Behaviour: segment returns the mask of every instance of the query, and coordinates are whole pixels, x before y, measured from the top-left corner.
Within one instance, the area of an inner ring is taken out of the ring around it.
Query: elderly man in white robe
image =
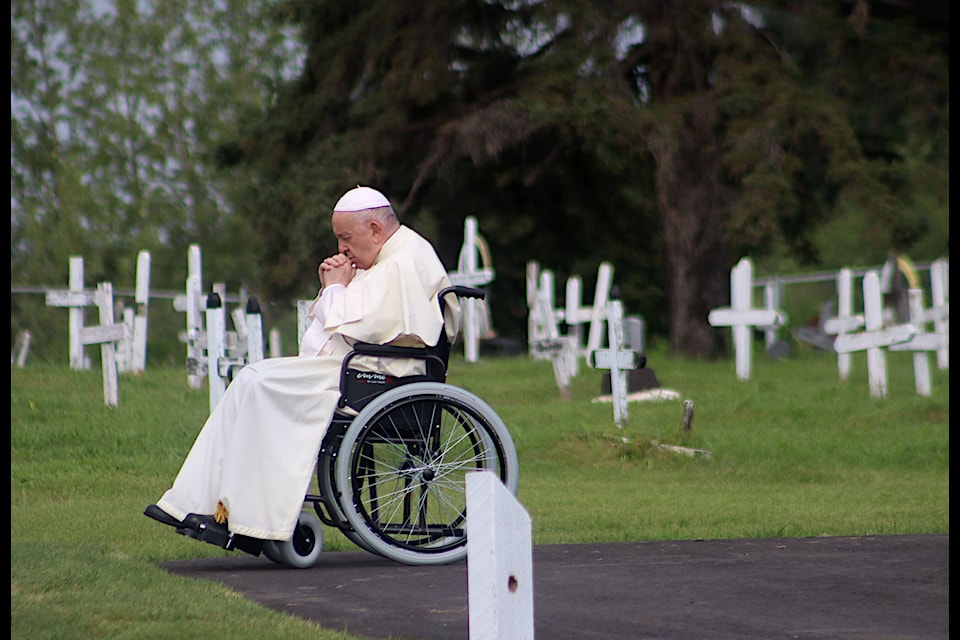
[[[446,300],[446,317],[442,317],[437,294],[451,284],[443,265],[430,242],[399,222],[385,195],[368,187],[358,187],[345,193],[333,209],[332,224],[340,253],[325,259],[318,269],[321,288],[309,311],[312,321],[302,339],[299,356],[268,359],[245,366],[229,386],[203,426],[170,489],[145,510],[145,515],[184,531],[216,526],[239,539],[254,538],[248,550],[258,554],[258,540],[290,540],[303,505],[322,441],[338,402],[341,363],[355,341],[406,346],[435,345],[442,329],[453,343],[459,323],[459,303],[451,297]],[[397,376],[422,373],[422,361],[367,359],[366,368]]]

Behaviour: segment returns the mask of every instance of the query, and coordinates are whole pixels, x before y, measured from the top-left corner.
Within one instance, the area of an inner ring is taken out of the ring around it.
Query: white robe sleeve
[[[312,319],[311,323],[301,339],[299,355],[303,357],[310,357],[317,356],[329,340],[332,334],[324,329],[325,318],[329,315],[331,308],[336,304],[342,304],[341,299],[345,297],[346,289],[343,284],[335,284],[324,288],[308,309],[308,314]]]

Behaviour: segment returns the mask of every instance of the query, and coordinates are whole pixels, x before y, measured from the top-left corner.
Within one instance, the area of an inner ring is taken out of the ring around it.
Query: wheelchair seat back
[[[358,412],[372,400],[386,391],[397,386],[418,382],[445,382],[451,346],[444,327],[441,327],[439,338],[435,346],[417,347],[404,347],[389,345],[380,345],[360,342],[353,344],[353,349],[344,359],[341,370],[339,409],[348,408]],[[407,358],[421,360],[425,363],[425,374],[399,377],[350,367],[350,362],[358,356],[370,356],[384,358]],[[485,292],[481,289],[464,286],[452,286],[442,290],[438,296],[442,317],[446,309],[445,298],[450,293],[463,297],[483,299]]]

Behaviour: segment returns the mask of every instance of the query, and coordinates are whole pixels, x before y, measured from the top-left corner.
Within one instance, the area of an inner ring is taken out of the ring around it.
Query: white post
[[[732,308],[736,311],[748,311],[752,306],[752,260],[741,260],[731,273]],[[752,339],[750,326],[743,324],[734,324],[733,329],[733,335],[735,348],[736,368],[737,377],[742,380],[749,380],[752,358]]]
[[[302,339],[312,320],[310,316],[308,316],[307,311],[314,300],[297,300],[297,327],[298,331],[297,342],[298,348],[301,343]],[[280,354],[271,350],[272,357],[276,357]]]
[[[780,287],[779,283],[775,284],[771,282],[764,285],[764,294],[765,308],[771,310],[776,310],[780,305]],[[777,336],[777,327],[768,327],[764,330],[765,340],[765,344],[768,349],[776,342]]]
[[[466,362],[474,363],[478,362],[479,338],[479,330],[477,312],[477,299],[467,298],[462,301],[463,306],[462,327],[464,338],[464,352]],[[464,241],[460,256],[463,263],[460,267],[461,271],[473,275],[477,269],[476,240],[476,219],[468,215],[465,220]]]
[[[17,368],[24,368],[32,336],[30,330],[21,330],[19,333],[12,351],[11,364],[17,366]]]
[[[272,328],[269,333],[269,349],[270,357],[279,357],[282,355],[281,338],[279,330]]]
[[[911,288],[908,292],[908,298],[910,322],[918,331],[909,341],[892,345],[889,350],[913,351],[916,393],[926,396],[931,396],[931,381],[930,377],[928,351],[938,351],[942,346],[944,337],[937,333],[926,333],[924,326],[926,322],[922,300],[923,290]]]
[[[590,353],[600,348],[603,335],[604,325],[607,315],[606,307],[609,297],[613,276],[613,265],[608,262],[603,262],[599,265],[597,282],[595,291],[587,342],[586,353]]]
[[[566,284],[564,320],[568,327],[568,334],[573,338],[579,355],[583,345],[582,326],[589,318],[580,316],[582,296],[582,281],[580,277],[575,275],[568,276]]]
[[[211,413],[224,393],[226,386],[224,379],[219,375],[219,367],[221,359],[225,357],[225,348],[224,344],[225,332],[225,311],[221,298],[216,293],[212,293],[207,299],[206,308],[206,329],[207,373],[209,388],[209,404]]]
[[[116,342],[101,342],[101,366],[103,374],[105,403],[109,406],[117,406],[119,401],[118,394],[118,377],[117,364],[115,356],[115,350]],[[101,326],[114,325],[114,307],[112,283],[99,283],[97,293],[99,313],[99,321]]]
[[[90,362],[85,357],[84,347],[80,340],[84,325],[84,310],[82,305],[71,307],[69,311],[70,361],[70,369],[79,370],[90,369]],[[69,289],[71,293],[83,294],[84,280],[84,262],[82,256],[70,256],[69,261],[70,268],[69,275]]]
[[[466,474],[467,536],[468,602],[469,640],[532,640],[534,636],[532,550],[531,522],[530,516],[494,473],[489,471],[477,471]]]
[[[947,369],[949,365],[949,332],[948,299],[948,262],[940,258],[931,264],[930,272],[931,284],[932,306],[929,311],[931,316],[930,320],[934,321],[934,329],[937,334],[941,335],[943,339],[941,347],[936,351],[938,368],[942,370]]]
[[[837,280],[838,296],[838,316],[824,321],[824,333],[840,336],[850,333],[859,329],[864,326],[864,319],[862,315],[852,315],[852,271],[848,268],[842,268],[838,274]],[[840,381],[848,380],[851,367],[851,354],[842,352],[838,354],[838,363]]]
[[[203,387],[203,377],[207,374],[202,365],[204,358],[204,346],[206,338],[204,334],[202,311],[205,307],[202,284],[201,251],[199,245],[193,244],[188,247],[188,276],[186,280],[186,299],[185,303],[186,323],[186,352],[188,385],[195,390]]]
[[[526,265],[526,295],[528,310],[528,348],[530,356],[535,358],[533,345],[538,336],[538,327],[535,312],[536,303],[539,289],[539,264],[535,261],[528,261]]]
[[[880,292],[879,279],[875,273],[869,273],[864,276],[863,287],[865,326],[866,331],[879,331],[882,327],[882,302]],[[887,394],[887,380],[885,362],[885,355],[880,347],[867,348],[868,374],[871,397],[880,398],[885,398]]]
[[[246,309],[247,351],[247,362],[250,363],[258,362],[264,359],[262,320],[261,310],[258,300],[254,298],[250,298],[247,302]]]
[[[135,297],[136,311],[133,321],[133,347],[131,365],[131,369],[134,374],[142,373],[146,369],[147,353],[147,337],[150,265],[151,256],[148,251],[143,250],[138,253]]]
[[[128,372],[132,370],[132,352],[133,348],[132,341],[134,322],[134,309],[124,307],[121,301],[118,311],[122,321],[130,330],[131,341],[126,340],[122,341],[117,344],[116,353],[118,372],[123,373]]]

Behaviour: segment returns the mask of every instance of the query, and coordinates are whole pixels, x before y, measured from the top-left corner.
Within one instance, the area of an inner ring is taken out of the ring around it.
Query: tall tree
[[[747,6],[712,0],[644,0],[540,2],[366,2],[287,2],[291,17],[301,25],[309,52],[303,73],[237,145],[266,180],[245,201],[263,240],[263,260],[273,265],[264,287],[282,297],[322,252],[322,241],[305,247],[302,234],[324,227],[322,216],[345,185],[368,181],[392,194],[410,221],[432,229],[446,259],[454,258],[463,216],[476,215],[497,259],[495,319],[517,327],[526,313],[522,289],[524,263],[532,258],[580,274],[603,258],[615,260],[622,297],[657,329],[667,329],[673,350],[701,358],[720,354],[725,333],[706,324],[709,309],[729,303],[729,268],[742,254],[762,257],[782,245],[802,264],[817,265],[816,230],[849,210],[875,209],[884,223],[864,225],[864,234],[885,234],[880,245],[900,249],[924,235],[916,217],[896,215],[897,207],[923,189],[943,190],[944,183],[917,185],[917,162],[946,167],[946,147],[919,143],[946,132],[946,32],[890,17],[863,17],[863,2],[757,3]],[[888,91],[897,81],[882,69],[894,59],[900,80],[922,69],[925,83],[906,100],[892,99]],[[914,183],[889,183],[912,162]],[[877,131],[874,109],[882,103],[889,126]]]
[[[247,176],[220,167],[214,159],[219,138],[237,128],[249,112],[259,112],[269,105],[277,86],[299,63],[298,46],[283,21],[273,20],[271,2],[172,0],[165,2],[50,0],[18,0],[11,6],[11,279],[14,284],[61,285],[67,281],[68,255],[84,256],[87,281],[131,282],[140,249],[151,250],[153,288],[182,288],[185,279],[187,245],[199,242],[204,252],[205,281],[225,281],[232,290],[256,281],[257,265],[244,254],[254,240],[244,220],[233,215],[234,190]],[[39,337],[42,318],[23,295],[12,302],[12,332],[25,325]],[[54,340],[34,340],[38,356]]]

